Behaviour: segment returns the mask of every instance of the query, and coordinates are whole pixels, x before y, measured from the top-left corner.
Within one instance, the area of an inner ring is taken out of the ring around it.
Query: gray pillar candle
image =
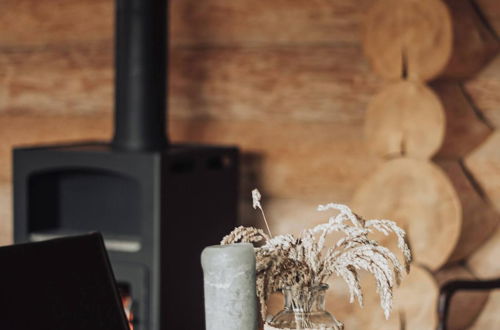
[[[256,330],[258,326],[255,273],[255,255],[253,245],[248,243],[220,246],[211,246],[204,249],[201,258],[204,276],[206,330]]]

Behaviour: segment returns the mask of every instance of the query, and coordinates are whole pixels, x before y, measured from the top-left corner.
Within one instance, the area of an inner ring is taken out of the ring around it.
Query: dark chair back
[[[42,329],[47,330],[129,330],[102,238],[100,234],[89,235],[57,239],[43,242],[14,245],[0,248],[0,329],[11,330]]]
[[[438,330],[447,330],[447,322],[450,303],[453,296],[457,291],[466,291],[489,290],[500,288],[500,279],[493,279],[495,280],[484,281],[474,280],[452,281],[448,282],[441,287],[439,299],[438,309],[439,321]]]

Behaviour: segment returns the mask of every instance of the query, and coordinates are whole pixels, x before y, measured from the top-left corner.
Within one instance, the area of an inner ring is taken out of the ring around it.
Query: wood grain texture
[[[451,55],[452,47],[452,27],[450,14],[448,9],[441,0],[379,0],[371,8],[367,15],[363,42],[366,54],[370,60],[375,71],[384,78],[390,80],[397,80],[406,76],[411,80],[426,81],[436,77],[445,67]]]
[[[361,121],[369,98],[375,91],[379,83],[364,61],[360,48],[354,47],[331,48],[327,47],[309,47],[305,48],[250,49],[207,50],[202,53],[195,51],[188,51],[175,54],[172,63],[172,98],[171,107],[175,116],[247,120],[252,119],[336,122],[350,122]]]
[[[361,273],[360,277],[364,295],[364,307],[360,307],[357,303],[349,303],[349,293],[346,285],[344,281],[337,277],[331,278],[328,282],[329,288],[326,293],[325,300],[326,310],[330,312],[334,317],[343,323],[346,329],[381,330],[379,329],[390,330],[400,330],[400,318],[398,312],[392,313],[389,320],[384,319],[383,311],[380,306],[379,299],[376,293],[373,279],[366,273]],[[282,294],[277,293],[272,295],[268,301],[269,314],[274,315],[283,309],[284,301]]]
[[[112,36],[114,16],[114,2],[110,0],[87,0],[83,1],[73,0],[53,0],[49,1],[17,0],[5,0],[0,2],[0,50],[52,47],[79,45],[87,42],[102,43],[112,42]]]
[[[471,327],[469,330],[478,330],[493,329],[497,329],[500,322],[500,313],[497,312],[500,310],[500,290],[494,290],[491,294],[489,299],[483,311],[480,315],[475,323]]]
[[[378,161],[369,157],[364,147],[361,125],[335,125],[319,123],[286,123],[259,121],[209,121],[175,120],[170,123],[173,142],[197,142],[213,144],[239,145],[243,151],[242,164],[242,199],[250,201],[250,190],[258,186],[272,201],[266,207],[271,223],[271,227],[277,232],[298,232],[303,228],[315,221],[320,221],[315,211],[316,204],[333,201],[346,203],[350,197],[355,186],[360,184],[363,179]],[[0,115],[0,180],[8,184],[11,179],[12,150],[13,146],[93,140],[109,140],[112,132],[110,116],[45,116],[41,117]],[[248,205],[242,212],[242,222],[249,224],[260,220],[259,215]],[[0,233],[10,236],[9,223],[5,223],[6,229]],[[7,198],[7,192],[1,191],[0,198]]]
[[[13,239],[12,232],[12,191],[11,184],[4,182],[0,182],[0,246],[12,244]]]
[[[370,71],[359,47],[311,47],[306,48],[282,48],[244,49],[238,48],[182,50],[173,51],[171,58],[170,87],[170,109],[173,118],[194,118],[232,120],[264,119],[286,121],[292,120],[338,122],[361,122],[368,100],[380,83]],[[113,97],[112,57],[108,48],[73,48],[67,51],[53,49],[34,52],[0,53],[0,86],[0,113],[46,115],[91,115],[111,112]]]
[[[399,306],[393,310],[388,321],[386,320],[382,309],[380,306],[380,299],[376,291],[375,281],[371,275],[365,272],[360,272],[359,277],[361,285],[363,289],[364,302],[364,306],[360,307],[356,301],[352,303],[349,302],[350,295],[345,282],[340,278],[334,277],[328,281],[330,288],[327,292],[326,301],[326,308],[339,320],[344,323],[345,329],[379,330],[379,329],[390,330],[400,330],[400,317]]]
[[[284,309],[285,303],[283,294],[279,293],[274,293],[273,295],[272,293],[266,303],[268,308],[268,316],[273,316],[275,315]],[[263,326],[258,329],[263,330]]]
[[[0,181],[10,181],[12,177],[12,148],[16,146],[46,144],[100,139],[107,140],[111,137],[111,123],[110,118],[92,117],[77,117],[69,116],[47,117],[23,116],[14,116],[0,115],[0,139],[2,142],[0,145]]]
[[[361,33],[361,19],[364,13],[373,0],[277,0],[273,1],[227,0],[177,0],[171,2],[171,39],[173,47],[198,46],[229,46],[240,45],[251,46],[274,45],[298,45],[352,43],[358,44]],[[112,34],[114,15],[114,0],[53,0],[49,1],[27,0],[3,0],[0,4],[0,49],[14,49],[48,47],[58,47],[84,43],[112,43]]]
[[[481,291],[458,291],[452,298],[450,306],[447,327],[450,330],[461,330],[469,328],[474,322],[482,311],[488,300],[489,292]],[[456,265],[439,270],[435,275],[437,282],[440,287],[449,281],[462,280],[476,280],[477,278],[468,270],[462,266]]]
[[[492,126],[500,129],[500,111],[498,111],[500,104],[500,93],[497,92],[500,90],[500,56],[498,56],[475,77],[464,84],[467,92],[474,104]]]
[[[401,329],[412,330],[431,330],[436,329],[437,325],[437,314],[436,314],[439,290],[436,282],[431,273],[424,268],[413,265],[407,277],[404,278],[400,288],[396,290],[394,300],[394,309],[401,314],[402,322]]]
[[[237,144],[247,154],[259,155],[253,162],[247,162],[248,166],[254,168],[242,170],[253,172],[252,186],[245,184],[249,190],[257,185],[269,197],[291,198],[309,200],[322,203],[332,201],[344,202],[348,200],[354,189],[380,161],[368,155],[364,146],[361,125],[335,125],[327,123],[320,123],[256,121],[185,121],[177,120],[170,125],[173,141],[194,141],[221,144]]]
[[[59,49],[53,49],[24,52],[0,53],[0,67],[4,68],[0,73],[0,95],[4,97],[0,101],[0,113],[4,114],[25,115],[29,114],[38,115],[90,115],[111,113],[113,98],[113,78],[111,54],[109,48],[75,47],[67,50]]]
[[[442,143],[445,131],[445,117],[443,107],[435,93],[423,84],[409,81],[402,81],[387,86],[373,98],[368,107],[365,122],[365,134],[369,149],[379,156],[387,158],[403,156],[420,159],[428,159],[439,149]]]
[[[498,212],[500,212],[500,132],[495,131],[486,141],[466,157],[465,162],[467,168],[470,172],[472,176],[484,193],[486,198],[491,202]]]
[[[268,44],[307,44],[358,43],[360,38],[362,17],[368,8],[375,0],[355,0],[351,1],[335,0],[277,0],[273,1],[259,0],[240,0],[236,1],[228,0],[206,0],[202,2],[195,0],[172,1],[172,35],[174,40],[183,45],[202,44],[222,45],[233,44],[259,45]]]
[[[475,0],[481,10],[482,16],[483,14],[491,27],[496,33],[497,36],[500,36],[500,3],[496,0]]]
[[[363,272],[360,275],[364,296],[364,307],[360,307],[357,303],[349,304],[349,292],[341,279],[335,278],[329,282],[330,288],[327,292],[326,304],[329,311],[345,324],[345,329],[383,330],[432,330],[437,328],[437,308],[438,286],[432,275],[426,270],[418,266],[413,266],[409,274],[404,278],[400,287],[395,289],[394,296],[394,305],[389,320],[385,320],[376,289],[375,282],[371,276]]]
[[[460,162],[454,161],[438,161],[437,163],[446,173],[456,192],[460,200],[462,212],[460,236],[457,244],[453,252],[449,258],[448,262],[451,263],[463,260],[467,257],[485,242],[494,232],[498,224],[500,219],[499,215],[490,204],[485,201],[477,190],[473,182],[468,178],[463,166]]]
[[[431,84],[432,88],[440,98],[443,105],[446,116],[446,126],[444,139],[441,147],[437,155],[438,158],[451,159],[460,159],[464,157],[486,140],[488,136],[492,133],[492,129],[488,125],[475,111],[464,93],[462,86],[459,83],[446,81],[439,81]]]
[[[288,233],[299,236],[304,229],[326,222],[325,215],[317,211],[318,204],[323,203],[319,198],[286,198],[266,197],[268,192],[261,192],[265,195],[262,203],[271,231],[275,235],[288,234]],[[267,228],[260,213],[253,209],[250,189],[246,189],[241,193],[240,212],[241,215],[240,220],[244,225],[254,226],[260,228]]]
[[[467,264],[470,269],[471,269],[475,276],[481,279],[491,279],[500,278],[500,264],[498,260],[500,253],[500,228],[497,229],[491,238],[487,241],[468,259]]]
[[[459,79],[466,79],[471,77],[478,73],[489,61],[493,59],[498,52],[500,45],[497,38],[492,31],[487,28],[487,22],[483,22],[473,6],[471,0],[445,0],[446,3],[451,13],[453,24],[453,49],[451,57],[444,72],[444,76]]]
[[[405,158],[401,158],[386,162],[364,181],[355,192],[351,203],[353,210],[364,217],[371,219],[390,219],[396,221],[401,227],[407,231],[409,240],[416,262],[434,270],[439,268],[447,262],[457,245],[461,230],[462,216],[462,210],[459,197],[447,176],[440,168],[430,162]]]
[[[237,145],[245,152],[243,174],[246,178],[244,184],[250,189],[262,183],[260,187],[272,197],[296,197],[314,199],[318,202],[338,201],[347,201],[355,186],[361,183],[363,177],[367,175],[378,161],[368,156],[365,149],[360,125],[333,125],[326,123],[286,123],[262,121],[206,121],[176,120],[170,124],[173,141]],[[112,133],[110,116],[103,117],[87,116],[77,117],[67,116],[41,117],[1,115],[0,120],[0,180],[11,180],[11,146],[20,145],[96,139],[109,140]],[[245,155],[259,155],[254,160]]]

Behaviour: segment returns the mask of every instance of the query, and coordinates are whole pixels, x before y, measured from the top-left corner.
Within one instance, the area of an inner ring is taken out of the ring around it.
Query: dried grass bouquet
[[[240,226],[222,239],[221,245],[245,242],[254,243],[256,256],[257,282],[257,295],[260,301],[262,317],[264,320],[267,312],[266,301],[270,295],[285,288],[292,288],[298,292],[302,289],[310,288],[323,284],[333,275],[340,276],[346,282],[350,292],[350,303],[357,299],[360,305],[363,306],[363,296],[358,277],[358,271],[364,270],[372,274],[376,281],[381,306],[387,319],[392,309],[393,288],[399,284],[404,273],[408,271],[412,256],[405,239],[405,232],[392,221],[386,220],[365,220],[351,211],[349,207],[339,204],[320,205],[317,211],[338,210],[338,215],[329,218],[328,222],[303,231],[299,238],[289,234],[276,236],[272,236],[260,202],[261,196],[257,189],[252,193],[254,209],[259,208],[264,218],[269,235],[260,229]],[[394,233],[398,240],[398,247],[403,253],[405,266],[403,266],[393,252],[367,236],[375,230],[386,235]],[[333,232],[338,232],[346,235],[331,246],[326,246],[327,236]]]

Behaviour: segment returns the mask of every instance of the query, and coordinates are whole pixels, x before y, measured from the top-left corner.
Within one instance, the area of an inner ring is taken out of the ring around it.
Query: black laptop
[[[42,242],[0,247],[0,330],[129,330],[121,301],[101,235],[96,233],[88,235],[58,239]]]

